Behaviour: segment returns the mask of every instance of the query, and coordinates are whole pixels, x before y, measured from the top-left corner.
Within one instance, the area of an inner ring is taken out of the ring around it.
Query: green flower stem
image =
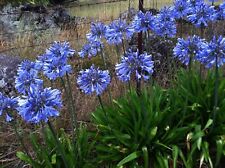
[[[76,111],[75,104],[72,92],[71,82],[70,81],[69,76],[66,72],[66,78],[68,86],[69,92],[68,90],[69,95],[67,95],[71,97],[70,98],[72,109],[72,118],[74,127],[77,128],[78,124],[77,126],[77,120]]]
[[[52,134],[56,142],[57,147],[62,156],[62,159],[64,163],[65,168],[70,168],[68,165],[66,158],[66,156],[65,151],[64,151],[60,142],[58,138],[57,137],[56,133],[51,123],[50,122],[49,120],[47,123],[51,132],[52,132]]]
[[[12,124],[13,128],[20,143],[23,149],[27,155],[31,160],[32,162],[32,158],[31,155],[30,155],[28,150],[25,145],[23,139],[20,135],[17,128],[17,121],[16,123],[13,119]]]
[[[124,56],[125,56],[126,52],[126,49],[124,39],[122,37],[122,44]]]
[[[181,19],[180,26],[180,30],[181,28],[180,33],[181,31],[180,36],[182,39],[183,35],[183,21]]]
[[[72,120],[71,126],[72,128],[72,132],[73,142],[75,142],[75,131],[76,127],[75,126],[77,125],[74,124],[73,111],[71,104],[71,100],[69,96],[68,90],[67,90],[65,82],[63,78],[59,78],[61,79],[61,82],[66,94],[67,107],[68,107]]]
[[[103,54],[103,49],[101,46],[101,53],[100,51],[101,55],[104,65],[105,71],[107,68],[104,52]],[[111,105],[112,103],[112,96],[109,88],[106,90],[108,90],[108,94]]]
[[[139,97],[141,94],[141,80],[137,79],[136,86],[136,92]]]
[[[117,58],[118,64],[120,61],[120,57],[119,46],[117,44],[116,47]]]
[[[214,128],[216,121],[217,117],[217,113],[218,99],[218,95],[219,79],[218,64],[218,57],[216,54],[216,59],[215,63],[216,61],[215,74],[215,84],[214,97],[215,95],[214,99],[214,103],[213,116],[213,124],[212,129]]]
[[[102,109],[107,120],[108,123],[108,117],[103,104],[102,100],[100,95],[97,95],[98,99]]]
[[[102,45],[101,47],[101,53],[100,51],[101,56],[104,66],[105,69],[107,69],[106,61],[105,58],[105,54],[104,56]]]

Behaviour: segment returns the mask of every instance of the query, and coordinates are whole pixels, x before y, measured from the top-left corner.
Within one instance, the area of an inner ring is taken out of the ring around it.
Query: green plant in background
[[[177,157],[173,158],[173,147],[183,143],[186,135],[190,129],[186,126],[179,126],[174,122],[174,118],[178,118],[180,115],[176,111],[172,111],[169,105],[167,92],[160,87],[154,86],[152,89],[146,90],[139,96],[133,91],[117,101],[114,101],[114,105],[104,108],[108,115],[104,115],[103,110],[99,108],[96,112],[93,113],[93,121],[97,127],[97,144],[96,148],[99,162],[102,162],[108,164],[110,163],[119,167],[123,166],[134,167],[143,167],[148,168],[153,166],[163,168],[168,167],[171,162],[175,165],[177,164]]]
[[[195,165],[199,162],[200,165],[203,164],[203,161],[208,162],[211,167],[214,165],[217,166],[219,163],[222,156],[224,157],[224,144],[225,120],[225,79],[221,78],[218,88],[218,97],[217,114],[217,118],[213,120],[214,112],[214,104],[215,78],[215,74],[213,71],[209,70],[203,77],[199,76],[198,72],[194,70],[188,71],[182,70],[178,73],[174,88],[169,89],[170,94],[171,108],[183,117],[178,118],[176,122],[181,126],[185,126],[192,125],[192,130],[187,136],[187,140],[190,144],[191,147],[187,153],[187,164],[191,167]]]
[[[60,130],[59,135],[60,144],[62,148],[64,151],[69,168],[88,168],[95,167],[93,163],[92,163],[94,159],[93,158],[94,156],[90,153],[92,152],[93,154],[93,149],[95,142],[92,138],[91,134],[87,132],[87,128],[86,127],[81,125],[79,129],[75,145],[71,140],[71,137],[62,129]],[[17,157],[19,158],[26,163],[30,164],[32,167],[37,168],[46,167],[51,168],[64,167],[64,164],[60,154],[57,149],[57,143],[54,138],[51,132],[48,128],[47,128],[43,130],[43,138],[44,142],[40,146],[40,140],[37,135],[38,134],[34,133],[30,135],[32,146],[34,153],[35,157],[31,159],[28,155],[22,152],[17,152]]]

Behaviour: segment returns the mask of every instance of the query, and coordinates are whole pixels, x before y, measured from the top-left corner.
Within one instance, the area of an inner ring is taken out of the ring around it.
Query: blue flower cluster
[[[15,81],[16,85],[15,86],[20,94],[24,94],[18,98],[18,106],[17,110],[22,117],[25,121],[34,123],[38,123],[42,121],[47,122],[50,117],[55,117],[59,115],[58,109],[62,106],[61,98],[61,94],[59,90],[55,89],[48,88],[44,88],[43,80],[39,79],[39,72],[43,71],[43,74],[47,76],[50,80],[54,80],[59,77],[63,77],[66,73],[70,73],[72,71],[72,67],[67,63],[69,58],[76,52],[70,47],[69,42],[64,42],[62,43],[58,42],[54,42],[49,49],[47,49],[45,54],[39,57],[36,62],[32,62],[27,60],[23,61],[19,66],[17,76]],[[4,106],[0,105],[3,109]]]
[[[141,32],[141,31],[145,32],[149,30],[154,30],[155,24],[155,17],[151,14],[153,13],[149,12],[144,13],[141,11],[139,11],[135,17],[133,21],[132,26],[135,32]]]
[[[15,87],[19,93],[26,94],[29,90],[31,84],[39,86],[43,84],[43,80],[39,79],[38,77],[38,73],[39,65],[34,62],[28,61],[30,60],[24,60],[19,66],[17,71],[17,75],[15,81]]]
[[[192,37],[188,37],[188,39],[186,40],[179,38],[176,46],[173,51],[174,51],[174,57],[178,58],[183,64],[187,65],[190,63],[190,59],[191,57],[193,61],[198,61],[203,64],[207,68],[212,68],[213,66],[222,67],[225,62],[225,39],[221,35],[217,38],[214,36],[212,40],[210,42],[206,42],[204,39],[200,39],[197,35]]]
[[[9,114],[9,111],[12,111],[16,109],[18,105],[17,98],[10,98],[6,96],[4,96],[0,91],[0,116],[4,114],[5,114],[6,118],[6,121],[9,122],[13,120],[13,116],[12,118],[11,114]]]
[[[189,4],[187,0],[175,0],[174,3],[173,7],[172,8],[173,15],[175,19],[179,19],[184,18],[188,15],[189,9]]]
[[[191,59],[192,61],[196,60],[199,56],[199,52],[201,49],[203,47],[207,45],[207,43],[199,37],[195,35],[192,37],[188,37],[186,40],[182,38],[178,38],[178,40],[177,44],[173,50],[174,56],[174,57],[179,59],[183,64],[188,65],[189,65]]]
[[[220,36],[217,38],[214,36],[212,40],[206,45],[204,45],[200,51],[199,61],[207,67],[205,68],[210,68],[214,66],[221,67],[225,62],[225,38],[224,38],[221,36]],[[216,64],[217,62],[217,66]]]
[[[208,22],[213,21],[217,19],[217,14],[215,8],[214,10],[214,6],[211,6],[203,2],[199,2],[201,3],[197,3],[197,5],[189,9],[189,15],[187,16],[187,20],[194,24],[196,27],[207,26],[208,26]]]
[[[103,93],[103,92],[107,87],[110,83],[110,78],[109,71],[105,70],[100,70],[99,68],[95,68],[95,66],[93,65],[88,69],[80,71],[80,73],[77,79],[77,83],[82,91],[86,94],[89,94],[96,93],[96,95],[99,95]]]
[[[105,38],[106,30],[107,32],[107,27],[104,23],[100,22],[95,22],[97,23],[92,22],[94,23],[91,23],[90,34],[89,32],[86,36],[89,41],[100,41],[104,36]]]
[[[153,73],[154,63],[151,59],[151,55],[149,55],[146,53],[140,54],[139,51],[135,52],[130,51],[126,53],[127,54],[123,57],[122,58],[121,63],[117,64],[116,67],[116,72],[119,79],[124,82],[131,80],[131,77],[133,73],[138,80],[142,78],[145,80],[147,80],[149,79],[151,74]]]
[[[75,52],[72,48],[71,50],[69,43],[67,42],[62,43],[58,42],[54,42],[50,48],[46,50],[46,52],[44,55],[40,56],[38,61],[36,62],[42,66],[43,73],[51,80],[54,80],[60,77],[62,77],[67,73],[73,72],[72,71],[72,67],[66,62],[68,62],[68,58],[72,56]]]
[[[155,26],[154,31],[158,36],[167,37],[174,37],[176,34],[176,24],[174,16],[173,18],[172,8],[168,7],[165,7],[161,9],[159,14],[156,15],[155,22]]]
[[[104,47],[103,46],[102,42],[98,41],[90,41],[90,42],[84,45],[80,52],[78,52],[79,56],[82,58],[86,57],[86,55],[89,59],[90,58],[97,55],[99,51],[100,52],[102,50],[100,49]]]
[[[17,109],[19,113],[25,121],[34,123],[38,123],[42,121],[47,122],[49,117],[54,117],[59,116],[59,113],[57,109],[62,107],[61,96],[61,95],[60,91],[56,89],[46,88],[44,89],[40,87],[36,87],[35,85],[31,85],[30,90],[27,96],[23,96],[22,98],[18,99],[18,103],[19,107]]]
[[[107,28],[106,34],[105,35],[106,39],[109,44],[114,44],[118,45],[118,44],[122,43],[123,40],[130,39],[133,34],[134,33],[132,28],[131,27],[127,25],[126,21],[119,19],[114,21],[110,24],[109,25]]]

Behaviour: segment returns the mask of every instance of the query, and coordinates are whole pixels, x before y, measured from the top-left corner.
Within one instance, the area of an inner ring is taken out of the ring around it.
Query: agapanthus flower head
[[[195,7],[201,3],[204,3],[204,0],[187,0],[189,7],[191,8]]]
[[[44,75],[51,80],[55,80],[56,78],[63,77],[66,73],[70,73],[72,72],[72,68],[71,65],[68,64],[68,58],[73,55],[75,51],[74,50],[70,48],[70,46],[68,42],[61,43],[59,42],[54,42],[49,49],[47,49],[45,54],[39,57],[37,61],[36,61],[42,68]]]
[[[189,15],[187,16],[187,20],[189,21],[197,27],[206,26],[208,26],[208,22],[213,21],[217,19],[217,14],[215,8],[214,10],[214,6],[211,6],[203,2],[202,3],[198,3],[196,6],[189,9]]]
[[[73,56],[75,52],[75,50],[73,50],[70,46],[69,42],[65,42],[67,41],[63,42],[55,41],[50,47],[50,48],[46,50],[46,53],[45,53],[49,60],[50,59],[52,58],[50,57],[58,57],[62,58],[63,57],[67,58]]]
[[[27,71],[28,72],[33,71],[37,71],[37,67],[38,67],[35,62],[33,62],[29,60],[24,60],[18,67],[18,71]]]
[[[93,22],[91,23],[90,34],[89,32],[86,36],[89,41],[100,41],[101,39],[101,38],[105,37],[105,32],[106,34],[107,27],[104,23],[100,22]]]
[[[148,80],[149,79],[151,74],[153,73],[154,63],[152,60],[152,57],[145,52],[142,54],[139,53],[139,51],[133,52],[130,49],[126,54],[126,55],[122,57],[122,59],[120,63],[116,65],[116,72],[119,79],[124,82],[130,81],[133,74],[137,80],[140,80],[142,77],[144,80]]]
[[[5,115],[7,123],[8,122],[9,122],[13,120],[13,118],[9,112],[10,111],[12,112],[14,109],[15,111],[18,106],[18,103],[17,98],[13,98],[12,96],[12,98],[4,96],[0,91],[0,116],[3,115]]]
[[[198,59],[200,62],[206,66],[206,68],[210,68],[214,66],[221,67],[225,62],[225,38],[224,38],[221,36],[220,36],[217,38],[214,36],[212,40],[207,44],[209,45],[205,45],[204,48],[201,49]],[[217,66],[216,63],[216,58],[217,60]]]
[[[142,32],[140,31],[146,32],[146,31],[154,29],[154,25],[155,17],[151,14],[153,13],[149,12],[144,13],[141,11],[139,11],[136,15],[132,23],[132,25],[134,29],[135,32]]]
[[[188,10],[189,6],[187,0],[175,0],[174,3],[174,4],[172,8],[173,17],[176,19],[182,19],[186,17],[188,13]]]
[[[82,48],[80,52],[77,53],[79,54],[81,58],[83,58],[87,56],[89,58],[90,58],[97,55],[98,53],[99,52],[100,52],[103,46],[103,44],[99,41],[91,41],[87,43],[82,47]]]
[[[106,34],[105,34],[107,42],[110,44],[114,44],[118,45],[118,44],[122,43],[123,39],[130,39],[134,32],[133,29],[130,28],[127,24],[125,20],[117,19],[119,20],[115,20],[110,24],[109,25],[107,29]]]
[[[61,94],[60,90],[55,89],[39,87],[36,87],[36,85],[32,85],[29,92],[27,96],[24,96],[19,99],[18,100],[19,107],[17,109],[19,113],[25,121],[33,123],[38,123],[42,121],[46,122],[48,121],[50,117],[55,117],[59,116],[59,112],[58,109],[62,107]]]
[[[224,2],[220,4],[219,7],[218,11],[217,12],[218,19],[221,20],[225,19],[225,2]]]
[[[95,66],[93,65],[88,69],[80,71],[79,75],[77,79],[77,84],[78,84],[80,89],[86,94],[89,94],[96,93],[96,95],[99,95],[103,93],[103,92],[107,87],[110,83],[110,78],[109,71],[107,70],[100,70],[99,68],[95,68]]]
[[[38,74],[38,69],[35,68],[39,67],[36,63],[26,60],[25,60],[18,66],[17,75],[15,79],[15,87],[19,93],[21,93],[26,94],[29,89],[31,84],[34,84],[39,85],[43,83],[43,80],[39,79]]]
[[[155,23],[154,28],[153,30],[156,35],[163,37],[174,37],[176,34],[176,24],[174,16],[172,14],[172,8],[168,7],[165,7],[161,9],[159,14],[157,14],[155,18]]]
[[[174,57],[179,59],[183,64],[188,65],[189,65],[190,61],[190,60],[195,61],[198,56],[200,49],[205,45],[207,45],[205,41],[199,37],[195,35],[192,37],[188,37],[187,39],[179,38],[178,37],[178,41],[176,47],[173,49]]]

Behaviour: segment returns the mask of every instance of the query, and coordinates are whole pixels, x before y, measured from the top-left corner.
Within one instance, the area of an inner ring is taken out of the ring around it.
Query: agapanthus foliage
[[[175,19],[172,14],[172,9],[169,7],[165,7],[161,9],[159,14],[156,15],[155,22],[154,30],[153,30],[158,36],[167,37],[174,37],[176,34],[176,24]]]
[[[3,115],[5,115],[6,119],[7,123],[8,122],[12,121],[13,118],[9,112],[11,111],[11,112],[16,109],[18,105],[17,98],[10,98],[6,96],[4,96],[0,91],[0,116]]]
[[[71,65],[68,64],[68,58],[72,56],[73,55],[75,51],[72,49],[71,50],[70,46],[68,42],[59,43],[61,42],[54,42],[50,48],[46,50],[46,53],[38,58],[37,63],[38,64],[43,67],[42,68],[44,75],[48,77],[50,80],[54,80],[60,77],[62,77],[67,73],[68,73],[72,72],[72,68]]]
[[[206,42],[199,37],[194,35],[193,37],[188,37],[187,39],[179,38],[178,37],[178,41],[174,49],[173,48],[174,57],[180,60],[183,64],[188,65],[189,65],[191,59],[192,61],[196,60],[196,56],[197,58],[201,47],[204,47],[202,46],[207,45]]]
[[[153,13],[149,12],[144,13],[141,11],[139,11],[135,17],[133,21],[132,26],[133,27],[135,32],[141,32],[141,31],[145,32],[149,30],[153,30],[154,29],[154,25],[155,17],[151,14]]]
[[[207,44],[209,45],[205,45],[200,52],[200,54],[198,58],[199,61],[204,64],[207,68],[212,68],[210,67],[216,66],[216,59],[217,61],[217,67],[222,67],[225,62],[225,38],[224,38],[221,36],[218,37],[218,38],[214,36],[212,40]]]
[[[189,8],[189,15],[187,16],[187,20],[189,21],[197,27],[208,26],[208,24],[210,21],[214,21],[217,17],[217,14],[215,8],[214,10],[214,6],[211,6],[203,2],[199,2],[201,3],[198,3],[194,6]]]
[[[130,39],[134,32],[132,28],[127,24],[125,20],[117,19],[119,20],[115,20],[110,24],[109,25],[107,29],[106,34],[105,34],[107,42],[110,44],[114,44],[118,45],[118,44],[122,43],[123,40]]]
[[[96,95],[99,95],[103,93],[103,92],[107,87],[110,83],[110,78],[109,71],[107,70],[101,70],[93,65],[88,69],[80,71],[79,75],[77,79],[77,83],[82,91],[86,94],[89,94],[96,93]]]
[[[27,96],[22,96],[19,100],[18,98],[18,103],[19,107],[17,109],[19,113],[25,121],[33,123],[38,123],[42,121],[46,122],[48,121],[50,117],[55,117],[59,116],[58,108],[62,108],[61,93],[59,90],[55,89],[39,87],[35,86],[37,85],[32,85],[29,91]]]
[[[25,60],[18,66],[17,75],[15,81],[15,87],[19,93],[21,93],[26,94],[30,88],[30,85],[33,84],[37,85],[41,85],[43,84],[43,80],[39,79],[38,76],[39,65],[31,61],[27,60]]]
[[[150,54],[149,56],[146,52],[142,54],[139,53],[139,51],[133,52],[131,50],[127,52],[125,56],[123,56],[121,61],[120,63],[116,65],[116,72],[119,79],[124,82],[131,80],[132,75],[134,75],[136,79],[140,80],[142,77],[144,80],[148,80],[149,79],[151,74],[153,73],[154,63],[152,60],[152,58]]]
[[[107,30],[107,26],[104,23],[100,22],[93,22],[91,23],[90,34],[89,32],[86,36],[89,41],[100,41],[101,39],[101,38],[105,37],[105,34]]]
[[[175,0],[174,2],[174,6],[172,8],[173,15],[175,19],[181,19],[187,16],[189,9],[189,5],[187,1],[188,0]]]
[[[86,43],[82,48],[80,52],[78,52],[79,56],[82,58],[86,57],[90,58],[97,55],[98,53],[99,52],[100,52],[103,46],[103,44],[99,41],[93,41]]]

